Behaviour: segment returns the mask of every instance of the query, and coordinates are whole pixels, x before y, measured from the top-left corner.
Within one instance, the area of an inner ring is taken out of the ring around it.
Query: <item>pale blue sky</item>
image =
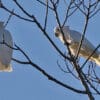
[[[9,73],[0,73],[0,100],[68,100],[79,100],[79,99],[83,100],[87,100],[87,96],[79,94],[72,92],[71,91],[60,86],[49,80],[38,71],[31,66],[27,65],[22,65],[12,61],[13,72]],[[53,47],[34,23],[29,23],[25,21],[19,19],[13,16],[8,25],[6,28],[10,31],[13,37],[14,42],[22,48],[36,64],[38,64],[50,74],[54,76],[58,79],[68,84],[70,84],[78,88],[82,88],[79,84],[79,83],[72,79],[71,75],[63,73],[57,66],[57,60],[61,60],[59,55]],[[100,43],[100,30],[99,25],[100,27],[100,20],[99,22],[100,17],[100,13],[98,13],[95,17],[91,19],[88,29],[86,33],[87,38],[96,46]],[[42,25],[44,24],[44,12],[45,14],[44,6],[42,6],[35,1],[37,0],[18,0],[23,6],[28,11],[36,16]],[[50,10],[48,20],[47,29],[48,33],[53,40],[61,50],[65,52],[66,48],[63,45],[54,35],[53,28],[57,25],[54,14]],[[84,24],[84,20],[81,13],[77,12],[72,16],[68,22],[68,26],[69,25],[71,29],[74,29],[79,31],[82,32],[83,24]],[[7,7],[11,9],[13,9],[21,15],[25,16],[26,15],[22,14],[13,2],[13,0],[2,0]],[[0,10],[0,21],[6,21],[8,17],[8,13],[1,9]],[[13,56],[14,57],[21,60],[24,60],[23,55],[18,52],[14,51]],[[63,18],[63,8],[64,4],[62,3],[59,15],[62,22]],[[96,96],[96,100],[99,100],[99,96]],[[100,69],[99,66],[97,69],[98,69],[100,73]]]

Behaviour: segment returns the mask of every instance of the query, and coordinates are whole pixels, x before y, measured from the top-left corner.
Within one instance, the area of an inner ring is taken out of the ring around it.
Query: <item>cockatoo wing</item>
[[[87,52],[89,54],[86,56],[89,56],[95,49],[94,45],[92,43],[85,38],[87,37],[84,37],[84,39],[82,43],[81,50],[85,52],[83,53]],[[76,47],[80,45],[78,44],[80,43],[82,34],[76,31],[72,30],[70,30],[70,34],[69,32],[71,38],[72,44],[72,45],[76,44]],[[95,52],[98,53],[98,51]],[[76,48],[76,49],[77,49],[78,48]],[[75,53],[76,55],[76,52]]]
[[[69,30],[69,34],[71,38],[71,42],[72,40],[70,47],[70,49],[73,55],[74,54],[75,55],[76,54],[78,49],[76,49],[80,46],[79,45],[81,38],[82,34],[78,32],[73,30]],[[83,57],[87,58],[92,54],[95,49],[95,47],[90,41],[85,38],[87,37],[84,37],[84,40],[83,40],[79,55]],[[91,57],[90,60],[94,61],[96,64],[100,66],[100,53],[98,50],[96,51],[95,52]]]

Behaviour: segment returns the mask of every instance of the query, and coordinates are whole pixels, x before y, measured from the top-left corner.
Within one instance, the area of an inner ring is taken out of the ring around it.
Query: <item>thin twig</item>
[[[66,67],[68,71],[69,71],[71,75],[75,77],[75,78],[79,80],[79,79],[80,78],[73,73],[74,67],[71,71],[70,67],[72,66],[68,66],[66,63],[66,62],[65,60]]]
[[[66,15],[64,19],[65,19],[62,26],[63,27],[67,21],[68,17],[68,15],[70,8],[73,3],[71,1],[67,8],[66,13]]]
[[[86,16],[86,13],[81,9],[79,5],[74,2],[75,6]]]
[[[18,63],[23,64],[29,64],[30,66],[30,62],[25,61],[27,62],[23,61],[22,61],[18,59],[12,58],[12,60]]]
[[[10,14],[7,21],[4,26],[5,27],[6,27],[10,20],[13,15],[12,13],[15,11],[14,10],[13,8],[12,12],[11,14],[10,12]]]
[[[45,6],[47,6],[45,3],[39,0],[36,0],[37,1],[41,4]],[[54,9],[48,5],[48,8],[52,10]],[[33,0],[33,1],[34,1],[34,0]]]
[[[46,10],[45,19],[44,30],[46,30],[47,25],[48,13],[48,0],[46,0]]]
[[[100,11],[100,8],[98,8],[95,12],[90,15],[89,18],[91,18],[95,15]]]
[[[3,44],[14,50],[18,50],[18,48],[16,48],[12,46],[11,47],[8,43],[7,44],[3,38],[3,42],[0,42],[0,44]]]
[[[31,63],[31,60],[28,56],[19,46],[15,44],[15,47],[25,56],[29,63],[30,61]]]
[[[13,15],[19,18],[20,19],[30,22],[34,22],[35,21],[27,18],[25,18],[14,12],[13,12],[7,8],[6,8],[2,3],[1,8]]]
[[[17,6],[21,9],[21,12],[22,10],[24,14],[25,14],[30,18],[32,18],[32,15],[25,10],[20,4],[17,0],[13,0]]]

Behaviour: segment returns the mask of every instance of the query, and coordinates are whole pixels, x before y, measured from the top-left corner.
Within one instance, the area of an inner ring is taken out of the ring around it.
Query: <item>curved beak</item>
[[[55,32],[55,36],[58,37],[59,35],[59,33]]]

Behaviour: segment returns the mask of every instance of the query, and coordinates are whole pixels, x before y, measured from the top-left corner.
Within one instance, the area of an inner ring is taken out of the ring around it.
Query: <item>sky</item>
[[[0,100],[62,100],[67,100],[65,99],[72,100],[79,100],[79,99],[83,100],[87,100],[87,96],[75,93],[58,85],[53,82],[49,80],[37,70],[31,66],[29,65],[23,65],[12,61],[11,63],[13,68],[13,72],[9,73],[4,72],[0,72]],[[13,16],[9,22],[6,28],[8,30],[9,30],[13,38],[13,41],[25,51],[33,62],[39,65],[51,75],[65,83],[70,84],[75,87],[82,90],[82,86],[75,80],[73,80],[72,76],[69,74],[64,73],[59,69],[57,65],[57,61],[59,61],[62,66],[64,62],[62,61],[61,57],[53,47],[48,40],[38,28],[36,24],[24,21],[14,16]],[[45,9],[46,8],[34,0],[18,0],[21,5],[30,13],[35,15],[35,16],[41,24],[42,26],[44,23]],[[99,22],[100,17],[100,13],[96,15],[90,20],[86,34],[86,36],[93,45],[96,46],[100,43],[100,33],[99,35],[100,30],[99,25],[100,27],[100,20]],[[49,9],[49,14],[47,26],[47,31],[49,35],[62,52],[65,52],[66,50],[65,46],[55,37],[53,30],[56,25],[57,27],[57,25],[54,13],[50,10]],[[83,27],[84,23],[84,18],[81,12],[76,12],[68,21],[67,25],[69,25],[71,29],[74,29],[80,32],[82,32]],[[9,9],[13,9],[19,14],[25,17],[27,16],[20,11],[20,10],[13,1],[14,0],[2,0],[5,6],[9,8]],[[0,21],[2,21],[6,22],[8,18],[9,14],[7,12],[0,8]],[[62,22],[64,18],[64,11],[65,11],[63,7],[65,6],[64,2],[61,2],[61,4],[58,10],[59,14],[59,18],[60,18]],[[26,60],[23,55],[19,52],[18,51],[14,51],[13,53],[13,57],[20,60]],[[99,73],[100,72],[100,68],[98,67],[97,66],[98,72]],[[97,100],[99,100],[99,96],[95,96]],[[44,1],[46,0],[41,0]]]

